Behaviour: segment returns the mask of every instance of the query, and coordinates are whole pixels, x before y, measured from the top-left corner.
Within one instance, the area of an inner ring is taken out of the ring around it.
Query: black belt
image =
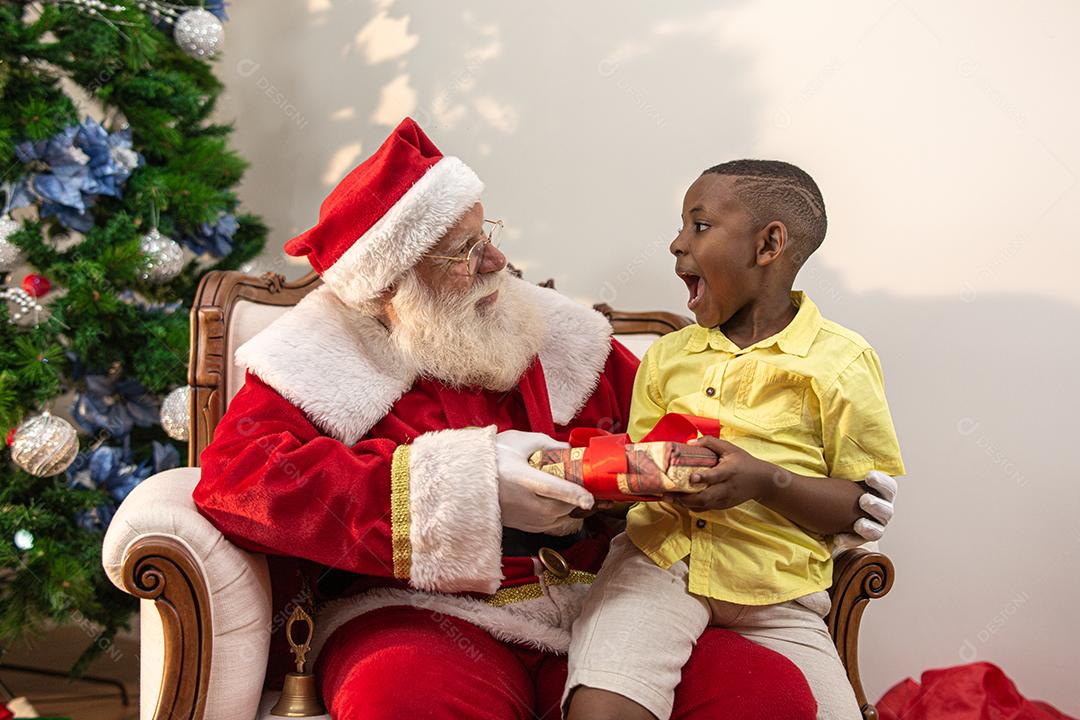
[[[557,536],[540,533],[531,533],[504,526],[502,538],[502,556],[527,557],[534,557],[538,555],[540,549],[545,547],[560,551],[565,550],[586,537],[587,533],[584,528],[573,534],[562,536]]]

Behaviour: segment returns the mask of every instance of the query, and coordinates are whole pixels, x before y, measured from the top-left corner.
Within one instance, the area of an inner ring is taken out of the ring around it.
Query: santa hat
[[[321,204],[318,224],[285,244],[284,251],[293,257],[306,255],[314,268],[342,301],[358,307],[375,297],[415,264],[480,198],[484,186],[476,174],[458,158],[444,156],[411,117],[404,119],[373,155],[349,173]]]

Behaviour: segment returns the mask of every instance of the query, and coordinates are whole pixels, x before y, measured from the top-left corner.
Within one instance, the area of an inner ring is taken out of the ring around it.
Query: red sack
[[[880,720],[1075,720],[1043,702],[1027,700],[1000,668],[990,663],[982,662],[948,668],[925,671],[921,677],[922,685],[909,678],[899,683],[886,692],[877,705]]]

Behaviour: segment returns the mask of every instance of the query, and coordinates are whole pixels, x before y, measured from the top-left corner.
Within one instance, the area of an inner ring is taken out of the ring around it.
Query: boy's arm
[[[856,521],[864,516],[859,504],[860,497],[865,491],[863,484],[842,478],[803,476],[757,458],[730,442],[709,435],[690,442],[709,448],[718,455],[718,464],[691,476],[692,481],[708,483],[709,488],[695,494],[667,493],[664,499],[694,511],[730,508],[749,500],[755,500],[804,528],[818,534],[829,535],[851,531]]]

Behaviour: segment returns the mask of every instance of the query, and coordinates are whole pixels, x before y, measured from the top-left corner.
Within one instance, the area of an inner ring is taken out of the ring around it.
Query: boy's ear
[[[782,221],[772,221],[761,230],[757,247],[756,261],[758,265],[763,266],[769,265],[779,257],[786,247],[788,236],[786,227]]]

